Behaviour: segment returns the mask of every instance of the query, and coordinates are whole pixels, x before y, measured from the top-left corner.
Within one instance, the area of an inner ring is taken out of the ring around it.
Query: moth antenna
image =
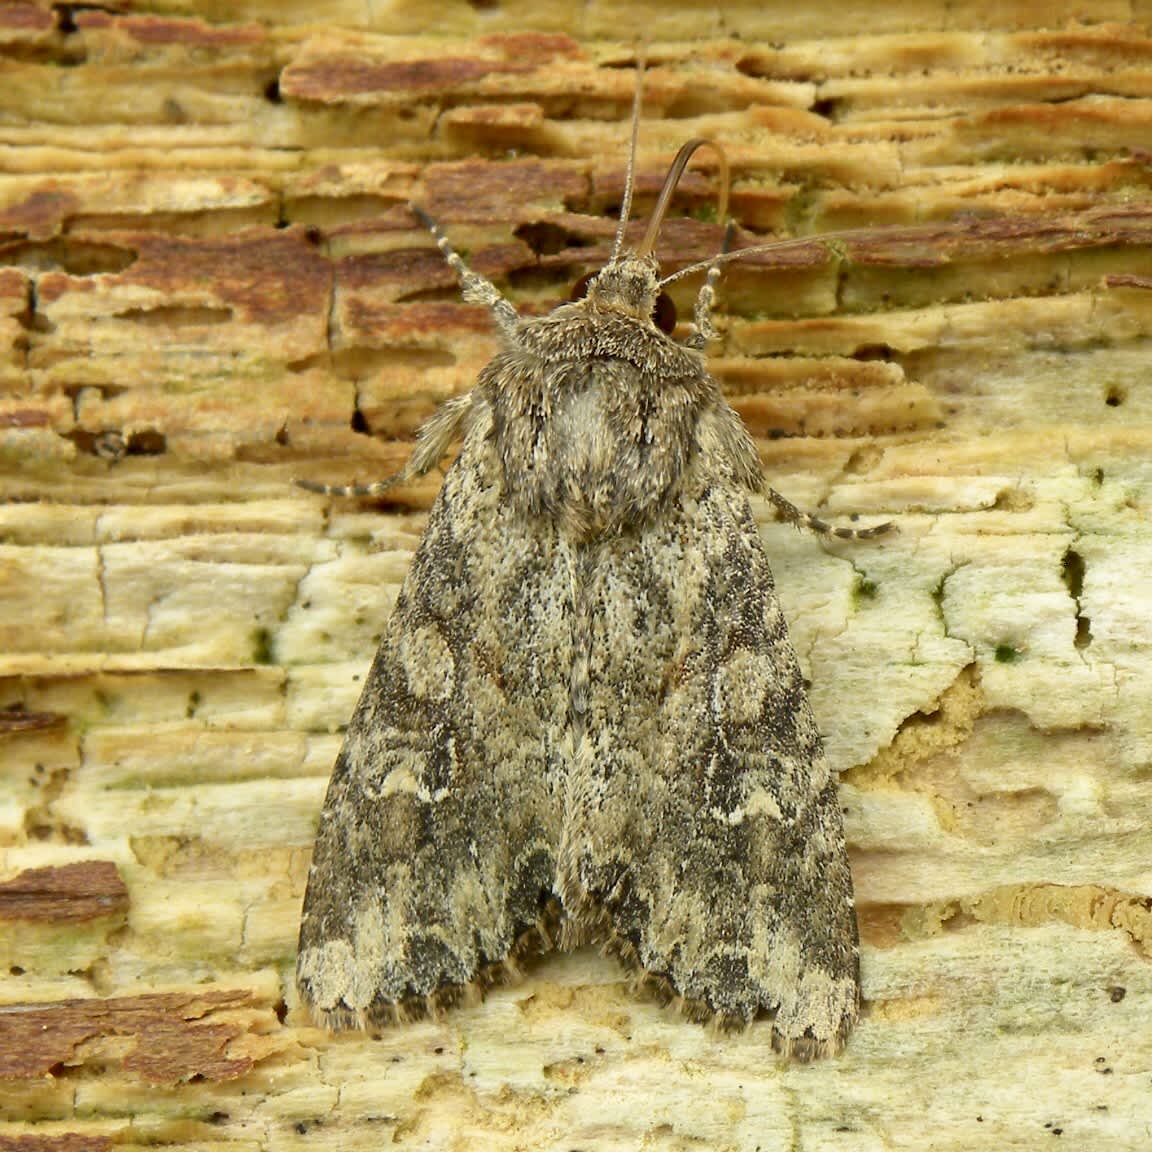
[[[673,282],[698,271],[734,261],[750,255],[796,248],[815,243],[823,244],[836,251],[837,242],[874,235],[874,230],[864,229],[852,229],[832,232],[821,235],[792,237],[721,253],[706,260],[694,263],[663,278],[658,283],[661,288]]]
[[[642,106],[644,72],[646,65],[646,46],[642,43],[637,47],[636,60],[636,82],[633,97],[631,116],[631,132],[624,190],[617,229],[609,263],[617,261],[621,251],[628,222],[630,217],[634,186],[640,117]]]
[[[726,154],[718,143],[708,138],[698,137],[689,140],[680,148],[669,169],[643,239],[636,251],[637,256],[646,256],[653,252],[658,234],[672,197],[690,159],[699,148],[707,146],[713,149],[718,157],[721,183],[718,204],[718,219],[722,222],[726,220],[728,206],[730,182],[730,170]],[[707,266],[715,261],[709,261],[699,266]]]

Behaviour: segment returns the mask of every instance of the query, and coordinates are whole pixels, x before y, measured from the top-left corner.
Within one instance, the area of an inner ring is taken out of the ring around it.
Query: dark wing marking
[[[551,528],[516,517],[500,497],[499,468],[484,419],[474,425],[438,496],[336,763],[321,816],[302,920],[297,975],[302,997],[329,1027],[367,1026],[436,1009],[471,985],[482,985],[532,942],[545,945],[562,809],[555,752],[567,720],[571,641],[571,561]]]

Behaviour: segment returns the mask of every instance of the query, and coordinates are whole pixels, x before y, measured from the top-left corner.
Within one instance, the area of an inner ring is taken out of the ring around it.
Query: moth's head
[[[676,310],[671,298],[660,288],[658,264],[653,256],[625,252],[596,273],[587,275],[577,282],[572,293],[573,300],[586,299],[594,309],[604,312],[616,312],[641,320],[649,321],[666,334],[671,333],[676,323]]]
[[[708,146],[716,152],[719,161],[720,177],[719,217],[725,218],[730,180],[726,155],[714,141],[695,137],[680,148],[666,176],[642,240],[634,250],[624,250],[623,244],[631,207],[634,179],[640,91],[638,86],[633,111],[633,127],[629,161],[619,223],[610,260],[600,272],[586,276],[578,281],[572,292],[572,300],[586,299],[591,307],[603,312],[614,312],[650,323],[666,334],[671,334],[676,325],[676,310],[671,298],[662,288],[657,261],[653,254],[660,228],[676,188],[690,158],[701,147]]]

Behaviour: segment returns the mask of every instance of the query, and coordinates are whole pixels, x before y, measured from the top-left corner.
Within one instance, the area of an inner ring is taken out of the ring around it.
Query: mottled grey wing
[[[764,1013],[774,1015],[774,1045],[801,1060],[840,1049],[858,1014],[857,933],[836,783],[828,768],[761,541],[744,495],[723,482],[689,474],[679,503],[641,534],[602,546],[594,571],[588,737],[593,744],[581,812],[569,829],[560,869],[571,902],[587,899],[610,916],[615,948],[693,1011],[737,1025]]]
[[[491,979],[506,960],[531,943],[551,898],[561,817],[553,750],[567,717],[571,640],[571,573],[550,530],[518,520],[501,500],[497,464],[485,428],[474,427],[444,481],[335,765],[320,821],[301,925],[297,978],[302,997],[329,1027],[367,1026],[434,1010],[468,986]]]

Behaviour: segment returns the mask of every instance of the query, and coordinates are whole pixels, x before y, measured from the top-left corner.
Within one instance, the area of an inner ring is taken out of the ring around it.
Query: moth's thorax
[[[650,321],[604,303],[604,293],[616,290],[601,274],[600,291],[520,326],[517,346],[497,356],[483,372],[479,388],[493,415],[489,432],[502,466],[504,496],[521,514],[549,518],[576,539],[590,539],[641,528],[681,496],[695,461],[706,454],[705,471],[742,479],[756,459],[754,449],[697,353],[674,342]],[[716,422],[732,426],[734,442],[717,447]]]

